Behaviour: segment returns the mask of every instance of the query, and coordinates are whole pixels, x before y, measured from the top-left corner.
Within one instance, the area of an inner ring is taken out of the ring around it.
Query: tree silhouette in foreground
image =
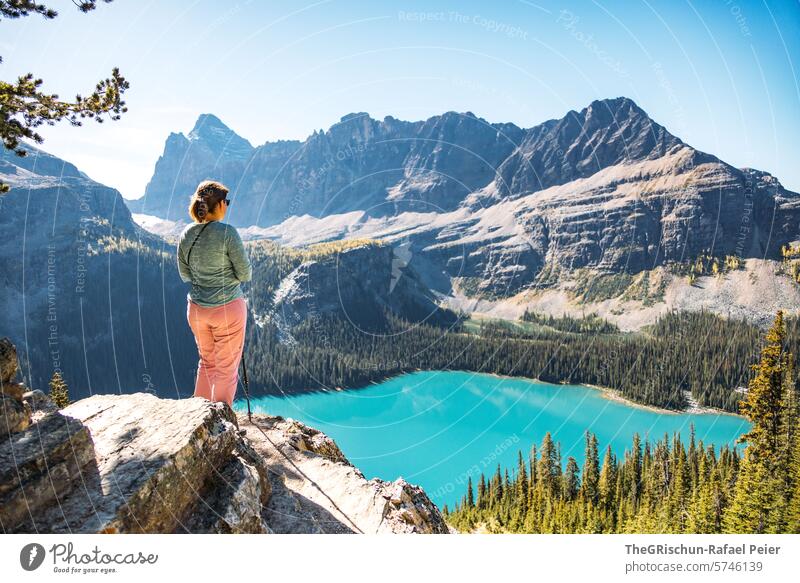
[[[116,66],[109,77],[98,82],[92,92],[86,96],[77,95],[73,101],[62,101],[57,94],[47,93],[41,90],[43,81],[30,73],[21,76],[14,82],[0,81],[0,137],[4,147],[15,152],[18,156],[24,156],[28,153],[20,144],[20,139],[29,139],[41,144],[44,138],[34,130],[44,124],[52,125],[59,121],[66,120],[74,126],[81,126],[83,118],[103,122],[106,117],[116,121],[127,109],[121,95],[130,87]],[[35,14],[47,19],[54,19],[59,13],[45,5],[31,0],[0,0],[0,19],[15,19]],[[95,9],[98,0],[72,1],[84,13]],[[0,193],[9,191],[9,185],[0,182]],[[113,0],[102,0],[107,3]]]

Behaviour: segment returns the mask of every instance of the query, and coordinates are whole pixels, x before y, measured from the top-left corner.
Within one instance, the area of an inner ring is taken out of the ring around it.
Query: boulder
[[[51,529],[40,521],[33,526],[30,519],[63,500],[76,486],[80,488],[81,473],[96,473],[94,448],[87,428],[79,421],[55,411],[25,431],[13,434],[11,438],[0,442],[0,525],[5,532],[46,532]]]
[[[24,430],[29,426],[31,419],[31,411],[29,406],[23,402],[3,393],[0,393],[0,440],[4,440],[13,434]]]
[[[400,479],[389,483],[378,479],[369,480],[347,460],[334,441],[324,434],[295,420],[256,414],[250,424],[245,416],[240,416],[239,422],[248,439],[267,464],[273,484],[272,495],[266,508],[267,522],[275,533],[448,533],[448,529],[440,512],[421,489]]]
[[[350,463],[339,448],[335,441],[322,432],[316,429],[307,426],[302,423],[290,419],[286,421],[287,425],[285,431],[287,442],[299,451],[308,451],[334,462],[338,462],[350,465]]]
[[[37,389],[33,390],[26,390],[22,395],[22,398],[30,407],[35,419],[47,414],[58,410],[58,408],[49,397],[42,391]]]
[[[232,533],[271,533],[270,529],[262,516],[263,505],[269,500],[270,487],[257,465],[250,464],[241,456],[235,454],[221,470],[213,488],[202,496],[202,504],[207,507],[202,511],[195,511],[188,523],[180,525],[176,532],[207,533],[227,534]]]
[[[439,510],[430,500],[425,492],[418,486],[411,484],[400,478],[392,482],[385,482],[375,479],[371,481],[377,492],[386,502],[384,513],[383,529],[392,532],[420,533],[427,534],[448,533],[448,528]]]
[[[2,389],[0,392],[13,398],[18,401],[22,401],[26,392],[28,392],[28,388],[22,383],[18,383],[10,381],[2,384]]]
[[[63,409],[60,414],[86,428],[93,444],[93,461],[81,472],[82,487],[71,489],[59,503],[38,514],[24,527],[39,532],[165,533],[170,532],[192,532],[192,527],[210,527],[211,520],[198,520],[197,514],[216,513],[223,525],[217,531],[263,531],[264,525],[259,523],[261,502],[265,497],[266,474],[252,461],[252,456],[237,431],[236,418],[228,405],[195,398],[177,400],[161,399],[146,392],[127,395],[97,395],[78,401]],[[233,497],[225,498],[226,487]],[[218,499],[225,499],[228,504],[216,503]],[[236,479],[226,483],[225,476]]]

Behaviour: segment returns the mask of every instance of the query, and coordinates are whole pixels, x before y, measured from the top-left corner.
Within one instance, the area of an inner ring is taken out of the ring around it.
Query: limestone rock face
[[[246,417],[240,416],[240,423],[257,452],[264,458],[273,481],[273,492],[267,508],[267,521],[275,533],[448,533],[448,529],[438,509],[430,500],[421,488],[409,484],[401,478],[393,482],[387,482],[377,479],[367,480],[360,471],[349,463],[334,442],[320,432],[294,420],[255,414],[252,424],[246,421]]]
[[[407,320],[446,323],[451,322],[456,316],[438,306],[432,293],[420,281],[413,269],[405,265],[395,247],[388,245],[365,244],[334,253],[326,257],[304,262],[283,280],[274,295],[272,315],[280,329],[289,328],[304,321],[311,313],[322,315],[335,313],[363,328],[369,328],[373,323],[382,321],[385,311],[397,313]]]
[[[0,527],[6,533],[267,533],[356,532],[447,533],[441,514],[420,488],[400,481],[367,480],[345,457],[334,441],[321,432],[297,422],[255,414],[252,425],[245,416],[237,417],[227,404],[196,398],[171,400],[144,393],[125,395],[97,395],[78,401],[59,411],[48,405],[45,397],[31,390],[24,400],[40,405],[31,426],[0,441]],[[3,394],[6,401],[18,402]]]

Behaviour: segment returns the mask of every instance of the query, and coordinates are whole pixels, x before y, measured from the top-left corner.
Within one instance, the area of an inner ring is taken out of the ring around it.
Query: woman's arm
[[[237,279],[241,282],[246,282],[251,280],[252,276],[252,269],[250,261],[238,232],[233,226],[228,226],[228,236],[227,253],[232,265]]]
[[[183,282],[187,283],[191,283],[191,275],[190,271],[189,266],[185,259],[182,250],[184,238],[182,237],[178,244],[177,249],[177,260],[179,273],[181,278]]]

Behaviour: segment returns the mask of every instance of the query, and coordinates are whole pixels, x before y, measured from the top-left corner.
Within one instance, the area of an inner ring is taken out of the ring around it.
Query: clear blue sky
[[[626,95],[683,140],[737,166],[750,166],[774,173],[788,188],[800,191],[800,5],[796,0],[636,1],[560,2],[513,0],[487,2],[248,1],[215,2],[119,0],[82,15],[67,0],[50,0],[62,14],[52,22],[36,17],[0,22],[0,75],[4,80],[30,70],[45,79],[45,89],[67,96],[87,91],[116,64],[132,83],[126,99],[130,110],[120,122],[74,128],[65,125],[43,129],[46,150],[73,162],[95,179],[117,188],[128,198],[141,196],[169,132],[188,132],[201,112],[213,113],[255,145],[281,138],[303,139],[315,129],[327,128],[348,112],[365,111],[378,118],[422,119],[449,110],[470,111],[493,122],[508,121],[527,127],[587,105],[593,99]]]

